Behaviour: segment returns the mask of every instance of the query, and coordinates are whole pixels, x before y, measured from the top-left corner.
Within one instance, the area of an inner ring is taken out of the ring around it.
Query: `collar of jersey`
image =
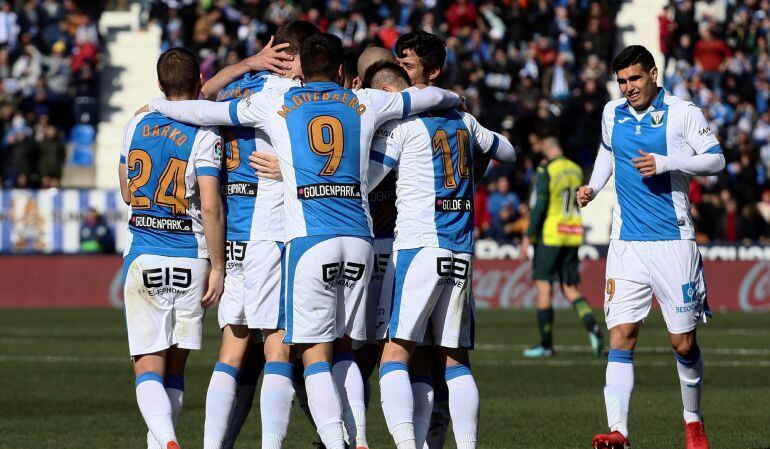
[[[304,86],[318,88],[343,89],[342,88],[339,84],[331,81],[315,81],[313,82],[306,82]]]

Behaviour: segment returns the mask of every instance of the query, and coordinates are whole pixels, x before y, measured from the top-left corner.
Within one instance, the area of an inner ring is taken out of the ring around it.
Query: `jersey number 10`
[[[444,188],[449,189],[453,189],[457,187],[457,181],[455,178],[455,171],[452,159],[452,149],[450,145],[446,131],[443,129],[438,129],[434,134],[432,138],[433,153],[441,153],[444,177]],[[469,131],[462,129],[457,129],[456,138],[459,149],[457,169],[460,179],[467,179],[471,177],[470,156],[470,144]]]
[[[175,158],[170,158],[160,177],[152,200],[157,205],[170,208],[173,215],[185,215],[190,202],[186,199],[185,176],[187,161]],[[150,179],[152,168],[152,159],[146,151],[141,149],[134,149],[129,152],[127,164],[128,170],[138,170],[137,174],[129,179],[128,186],[131,198],[131,205],[133,209],[149,209],[152,205],[149,197],[137,194],[138,190],[147,184]],[[173,193],[167,194],[171,187]]]

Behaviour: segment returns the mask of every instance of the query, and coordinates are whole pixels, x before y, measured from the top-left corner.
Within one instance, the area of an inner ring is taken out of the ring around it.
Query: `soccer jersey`
[[[211,129],[182,124],[157,113],[143,113],[133,118],[124,128],[120,161],[126,164],[131,203],[124,255],[137,254],[199,258],[208,258],[208,253],[201,222],[200,199],[197,180],[199,176],[210,176],[219,177],[221,164],[221,142],[219,136]]]
[[[284,232],[283,190],[282,182],[269,179],[258,179],[249,163],[248,156],[254,151],[270,154],[276,154],[267,135],[260,129],[241,127],[222,127],[222,134],[226,157],[225,169],[222,175],[223,192],[226,198],[227,224],[227,240],[233,241],[262,240],[283,241],[285,237]],[[278,77],[268,72],[246,74],[220,91],[216,101],[236,102],[264,89],[287,89],[300,85],[298,81]]]
[[[613,154],[617,197],[613,213],[612,239],[635,241],[646,241],[694,239],[695,235],[688,195],[691,176],[681,171],[672,171],[645,178],[635,169],[631,160],[641,156],[639,151],[676,158],[708,153],[722,153],[721,147],[699,108],[692,103],[667,94],[661,88],[649,110],[642,114],[635,113],[624,98],[612,101],[605,106],[602,123],[602,147]]]
[[[583,232],[582,221],[576,198],[576,192],[583,183],[583,175],[582,170],[577,164],[562,156],[550,161],[547,165],[538,167],[533,198],[532,211],[527,235],[547,246],[580,246],[583,241]]]
[[[478,145],[482,152],[495,152],[500,142],[498,136],[479,125],[472,115],[452,110],[435,113],[425,113],[403,120],[386,123],[376,134],[371,159],[393,168],[397,172],[396,193],[397,214],[394,250],[428,247],[436,247],[461,252],[472,253],[474,236],[473,197],[474,192],[472,174],[474,145]]]
[[[372,236],[372,228],[366,195],[370,145],[375,130],[386,121],[409,114],[410,102],[408,93],[389,94],[381,91],[365,89],[353,92],[332,82],[312,82],[300,87],[294,87],[286,91],[279,89],[267,89],[243,100],[231,103],[230,113],[233,123],[265,129],[279,156],[283,176],[287,241],[297,237],[329,235]]]

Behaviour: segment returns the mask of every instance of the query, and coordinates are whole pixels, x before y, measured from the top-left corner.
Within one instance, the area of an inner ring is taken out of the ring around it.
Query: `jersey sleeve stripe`
[[[402,97],[403,101],[403,111],[402,118],[405,118],[409,116],[411,111],[411,98],[409,93],[407,92],[401,92]]]
[[[613,149],[609,146],[602,140],[601,142],[602,148],[603,146],[606,150],[611,152],[612,150]]]
[[[497,135],[494,135],[493,141],[491,147],[489,151],[493,157],[495,155],[498,149],[499,145],[499,139]]]
[[[196,170],[196,176],[213,176],[218,178],[220,175],[219,169],[212,167],[197,167]]]
[[[396,160],[389,156],[379,152],[375,151],[370,151],[370,158],[375,161],[387,166],[391,168],[395,166]]]
[[[722,152],[721,145],[717,143],[711,147],[704,151],[704,154],[722,154]]]
[[[230,119],[234,125],[240,126],[241,124],[238,118],[238,112],[237,110],[239,101],[231,101],[229,105],[229,113]]]
[[[121,153],[119,162],[120,164],[124,164],[126,163],[126,159],[125,155],[122,155]]]

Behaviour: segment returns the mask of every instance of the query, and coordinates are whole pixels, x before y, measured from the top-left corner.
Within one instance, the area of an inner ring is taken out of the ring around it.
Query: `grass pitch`
[[[0,310],[0,448],[27,449],[144,448],[146,430],[136,404],[122,311],[114,310],[69,309],[65,310]],[[555,334],[557,357],[544,360],[526,360],[520,351],[537,341],[533,311],[479,311],[477,347],[472,356],[473,368],[481,393],[482,404],[479,448],[510,449],[589,448],[593,434],[606,428],[602,391],[606,358],[594,360],[589,351],[587,336],[572,310],[557,311]],[[770,449],[770,315],[719,314],[699,333],[706,365],[704,403],[706,426],[713,448]],[[659,311],[654,313],[643,328],[635,360],[636,383],[631,409],[631,441],[635,449],[684,448],[678,377]],[[186,378],[185,404],[178,433],[183,448],[201,448],[205,392],[220,340],[214,312],[207,315],[204,350],[191,355]],[[394,447],[384,423],[375,386],[369,415],[369,441],[373,449]],[[311,449],[312,429],[296,406],[285,448]],[[237,446],[244,449],[260,447],[257,400]],[[451,435],[446,448],[455,448]]]

